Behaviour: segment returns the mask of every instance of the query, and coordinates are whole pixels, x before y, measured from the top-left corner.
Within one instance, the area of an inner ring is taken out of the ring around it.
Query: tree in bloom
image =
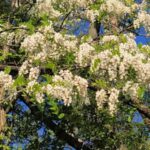
[[[76,149],[90,150],[91,149],[121,150],[126,149],[148,150],[150,144],[149,140],[150,118],[150,47],[147,42],[147,45],[137,44],[135,40],[136,36],[142,36],[149,37],[150,33],[150,25],[149,2],[145,0],[136,3],[134,0],[43,0],[36,0],[15,1],[14,0],[0,3],[2,9],[0,17],[0,46],[1,50],[0,63],[0,145],[1,149],[13,149],[14,143],[17,145],[22,144],[21,148],[30,149],[61,149],[72,146]],[[81,30],[87,29],[87,33],[80,32],[78,36],[75,32],[79,30],[84,21],[90,26],[84,25]],[[142,119],[142,122],[134,122],[137,112]],[[146,34],[142,35],[139,31],[142,26],[145,30]]]

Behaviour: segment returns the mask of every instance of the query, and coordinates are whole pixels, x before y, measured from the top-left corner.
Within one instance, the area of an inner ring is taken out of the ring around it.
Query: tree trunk
[[[5,126],[6,120],[6,113],[3,108],[0,108],[0,134],[2,132]]]

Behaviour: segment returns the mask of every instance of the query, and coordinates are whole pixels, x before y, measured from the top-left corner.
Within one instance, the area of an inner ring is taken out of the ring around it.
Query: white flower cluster
[[[4,89],[6,90],[12,87],[12,86],[14,82],[14,80],[13,80],[11,75],[6,74],[2,71],[0,71],[0,84],[3,85]]]
[[[138,19],[134,20],[134,26],[135,28],[139,28],[141,26],[139,25],[144,25],[149,32],[150,30],[150,14],[149,14],[145,11],[140,11],[138,14],[137,18]]]
[[[12,45],[12,42],[15,42],[12,40],[15,40],[15,33],[13,32],[9,34],[8,33],[7,39],[7,43],[8,45]]]
[[[87,80],[81,77],[76,75],[74,78],[74,85],[76,86],[80,96],[83,97],[85,105],[86,104],[90,103],[89,102],[88,98],[87,94],[88,96],[87,92],[88,84]]]
[[[117,103],[119,102],[118,99],[120,91],[114,88],[113,87],[110,91],[109,95],[110,93],[110,95],[108,99],[108,103],[110,114],[113,115],[116,113],[117,109]]]
[[[113,55],[111,51],[110,50],[106,50],[102,52],[101,52],[95,56],[94,57],[91,64],[91,71],[96,73],[96,72],[100,75],[105,76],[105,75],[107,76],[108,74],[108,80],[113,81],[111,80],[116,80],[117,76],[118,65],[120,64],[120,57],[117,55]]]
[[[15,88],[13,87],[14,81],[12,78],[12,76],[4,73],[3,71],[0,71],[0,101],[8,100],[12,101],[16,96],[17,93]]]
[[[102,41],[104,43],[112,41],[117,41],[118,43],[119,39],[117,36],[113,35],[108,35],[110,36],[107,35],[105,36],[103,36]]]
[[[21,48],[25,49],[25,51],[31,54],[36,53],[38,50],[39,52],[40,44],[41,46],[44,40],[44,38],[43,34],[42,34],[38,32],[37,32],[31,35],[26,38],[25,39],[21,44]]]
[[[44,92],[42,88],[39,90],[37,90],[37,86],[39,86],[39,84],[36,80],[33,80],[29,81],[26,87],[26,90],[27,94],[32,95],[36,96],[35,97],[35,100],[39,103],[43,103],[44,101]]]
[[[127,52],[133,54],[137,53],[138,49],[137,50],[137,45],[134,39],[135,37],[131,34],[129,35],[125,35],[126,39],[127,39],[126,43],[121,43],[119,44],[119,48],[121,55],[124,55],[124,52]]]
[[[27,52],[29,59],[30,60],[36,61],[37,60],[43,63],[44,61],[45,63],[48,58],[57,60],[66,53],[69,52],[75,52],[77,48],[77,38],[76,40],[75,36],[67,35],[63,36],[63,35],[54,31],[51,25],[42,29],[41,27],[40,32],[37,32],[25,38],[26,39],[22,42],[21,47],[23,49]],[[43,34],[41,33],[42,31],[43,33]]]
[[[72,84],[72,88],[73,86],[77,86],[76,87],[78,91],[80,96],[85,97],[87,96],[87,90],[88,84],[87,80],[81,77],[76,75],[74,77],[72,74],[69,70],[61,70],[60,73],[61,81],[59,78],[58,80],[59,82],[62,81],[67,84],[67,86]],[[56,82],[55,75],[54,78],[55,82]]]
[[[71,35],[66,35],[64,36],[60,33],[55,33],[54,35],[54,39],[56,43],[60,45],[65,47],[67,52],[68,50],[70,52],[71,51],[75,51],[76,49],[77,44],[77,40],[76,40],[75,36]]]
[[[99,109],[103,108],[104,104],[107,103],[108,103],[108,107],[111,115],[114,115],[115,114],[117,110],[117,106],[119,94],[120,91],[114,88],[113,88],[108,91],[107,92],[103,89],[100,89],[102,90],[96,92],[96,100],[98,108]]]
[[[130,7],[128,7],[122,2],[118,0],[108,0],[103,4],[102,4],[100,9],[103,11],[107,11],[109,13],[115,13],[117,15],[121,15],[126,13],[130,13],[131,11]]]
[[[138,53],[137,53],[133,55],[125,51],[123,52],[121,48],[120,54],[121,53],[120,57],[122,58],[122,62],[120,63],[119,70],[120,79],[122,79],[128,74],[128,70],[131,66],[135,71],[136,73],[136,77],[139,83],[140,82],[145,83],[150,82],[150,62],[144,63],[144,60],[147,60],[147,56],[142,53]],[[131,51],[132,52],[133,48]],[[138,48],[137,51],[138,52]]]
[[[94,2],[94,0],[67,0],[71,6],[74,5],[80,7],[87,8],[88,5]]]
[[[26,91],[29,95],[30,94],[35,91],[34,90],[34,89],[37,84],[38,86],[38,82],[35,80],[31,80],[33,81],[29,81],[26,87]]]
[[[0,29],[0,33],[1,31],[0,38],[0,44],[3,44],[7,42],[8,32],[3,32],[2,33],[3,29],[1,27]]]
[[[78,76],[73,76],[71,72],[68,70],[61,70],[59,74],[60,75],[55,75],[53,78],[53,84],[51,85],[49,84],[44,88],[46,92],[55,98],[59,99],[63,99],[65,105],[70,105],[72,101],[73,97],[75,97],[76,90],[74,88],[75,86],[77,90],[80,96],[80,97],[84,99],[84,103],[88,103],[87,92],[88,83],[87,80]]]
[[[142,53],[138,47],[137,46],[135,42],[131,37],[133,36],[131,35],[126,35],[128,40],[127,41],[126,43],[118,43],[117,54],[114,55],[113,52],[115,49],[106,50],[94,55],[95,56],[88,56],[91,57],[87,59],[91,60],[92,58],[92,61],[90,65],[91,67],[91,71],[99,76],[106,76],[109,80],[110,81],[116,81],[116,79],[127,79],[128,77],[128,72],[131,68],[135,71],[136,75],[136,78],[138,82],[145,83],[150,82],[150,62],[148,58],[148,51],[147,49],[150,47],[146,47],[146,48],[147,53]],[[109,39],[108,36],[107,39]],[[110,38],[111,39],[112,35]]]
[[[87,18],[88,19],[93,23],[94,23],[97,17],[98,15],[99,17],[99,11],[97,10],[92,10],[88,9],[85,11],[85,15]]]
[[[60,85],[53,86],[49,84],[43,89],[45,90],[47,94],[51,95],[51,96],[60,100],[63,100],[65,105],[68,106],[72,103],[72,89],[71,88],[67,88],[63,86],[58,86]]]
[[[28,76],[29,81],[35,81],[35,83],[38,78],[40,74],[40,67],[39,66],[35,67],[32,65],[32,60],[28,60],[24,61],[22,65],[19,69],[19,75],[21,76],[22,75],[26,75],[26,78],[28,74]]]
[[[106,91],[104,89],[100,89],[102,90],[96,92],[96,98],[95,98],[97,103],[98,109],[102,109],[105,102],[106,103],[108,99],[108,97]]]
[[[22,43],[21,46],[21,48],[25,49],[25,50],[28,54],[30,58],[30,59],[37,60],[42,60],[40,61],[44,62],[47,56],[47,52],[46,54],[47,49],[45,48],[49,48],[44,38],[44,35],[40,33],[36,32],[36,33],[30,36],[29,36],[26,38],[25,39]]]
[[[37,7],[38,5],[38,9],[40,13],[47,13],[47,14],[51,16],[49,17],[53,17],[51,18],[56,17],[62,16],[61,15],[61,13],[57,10],[53,8],[53,3],[52,5],[53,1],[54,0],[44,0],[43,2],[39,1]]]
[[[40,71],[39,67],[34,67],[30,69],[29,78],[29,80],[37,80],[39,76],[40,72]]]
[[[31,65],[27,59],[26,61],[24,61],[22,65],[19,69],[19,75],[28,74],[29,72],[29,68],[30,70]]]
[[[138,94],[139,84],[137,83],[133,83],[132,81],[128,81],[125,85],[123,89],[123,92],[125,95],[129,95],[131,99],[136,100],[138,98]]]
[[[77,52],[76,61],[79,65],[79,66],[84,67],[88,66],[88,64],[89,66],[92,58],[93,57],[91,57],[95,49],[93,48],[95,47],[93,47],[87,43],[82,43],[84,44],[81,44],[79,48],[79,52]]]
[[[43,103],[44,101],[44,94],[41,92],[39,92],[35,94],[36,101],[39,103]]]

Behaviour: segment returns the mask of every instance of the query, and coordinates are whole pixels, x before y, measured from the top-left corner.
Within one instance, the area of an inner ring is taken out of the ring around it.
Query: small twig
[[[70,10],[64,17],[59,27],[57,28],[59,28],[58,31],[59,32],[64,28],[64,26],[63,28],[64,23],[69,16],[73,10]]]
[[[10,65],[0,65],[0,70],[4,70],[6,67],[10,67],[12,70],[17,71],[19,70],[19,67],[18,66]]]
[[[150,35],[142,34],[139,33],[133,30],[131,30],[135,27],[132,25],[130,26],[129,26],[126,28],[125,28],[121,31],[118,33],[123,33],[125,31],[129,31],[137,35],[137,36],[141,36],[150,37]]]
[[[7,28],[3,30],[0,31],[0,34],[4,32],[12,31],[20,29],[23,30],[30,30],[28,28],[20,27],[14,27],[10,28]]]

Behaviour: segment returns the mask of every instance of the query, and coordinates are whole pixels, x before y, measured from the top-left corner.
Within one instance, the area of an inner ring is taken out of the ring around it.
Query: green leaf
[[[4,61],[5,59],[5,57],[4,56],[0,56],[0,61]]]
[[[62,114],[59,114],[58,118],[60,119],[64,118],[65,114],[64,113],[60,113]]]
[[[29,21],[25,23],[21,23],[26,26],[27,26],[28,30],[29,28],[29,33],[32,34],[33,34],[35,30],[35,25],[34,27],[33,22],[34,21],[30,20]]]
[[[99,59],[95,59],[94,63],[92,67],[92,69],[94,72],[100,63],[102,61]]]
[[[41,16],[41,24],[44,26],[50,25],[49,24],[48,16],[45,14]]]
[[[105,80],[101,79],[100,80],[96,80],[95,84],[94,82],[93,85],[98,87],[101,88],[106,88],[107,86],[107,84]]]
[[[73,53],[68,53],[65,57],[65,62],[67,65],[71,65],[74,64],[75,57]]]
[[[41,76],[44,77],[46,79],[46,83],[51,83],[52,81],[52,76],[49,75],[49,74],[45,74]],[[45,83],[44,81],[43,85]]]
[[[55,101],[51,99],[50,98],[49,105],[50,103],[50,108],[49,108],[52,112],[52,114],[58,115],[59,111],[59,109],[57,105],[56,101]]]
[[[54,62],[50,61],[46,64],[46,68],[53,70],[51,71],[55,73],[57,71],[56,64]]]
[[[5,67],[4,71],[7,75],[8,74],[11,72],[11,68],[12,67],[9,66]]]
[[[142,48],[143,44],[141,43],[139,43],[138,46],[138,48]]]
[[[125,35],[121,34],[120,37],[120,39],[122,43],[126,43],[127,41],[127,39]]]
[[[117,90],[118,89],[119,89],[124,87],[125,83],[124,81],[120,81],[116,83]]]
[[[128,117],[128,122],[131,122],[132,120],[131,116]]]
[[[120,55],[119,47],[118,49],[116,49],[118,48],[114,49],[111,51],[113,55]]]
[[[26,80],[25,80],[24,76],[20,75],[22,76],[18,76],[14,83],[15,86],[24,86],[26,84]]]
[[[138,92],[138,96],[141,100],[144,96],[145,90],[145,87],[139,87]]]
[[[131,65],[128,70],[128,80],[131,80],[136,81],[137,78],[136,77],[137,75],[135,70]]]

